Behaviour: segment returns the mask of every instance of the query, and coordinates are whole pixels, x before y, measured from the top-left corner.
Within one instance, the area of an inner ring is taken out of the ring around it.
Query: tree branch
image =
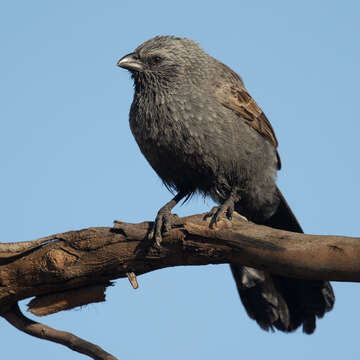
[[[40,323],[32,321],[23,315],[17,304],[15,304],[8,312],[2,315],[8,322],[18,329],[32,336],[64,345],[73,350],[88,356],[96,360],[117,360],[117,359],[99,347],[76,336],[68,332],[60,331]]]
[[[32,241],[20,243],[0,243],[0,314],[15,326],[19,321],[9,321],[15,317],[21,318],[15,304],[20,300],[35,296],[36,298],[29,304],[31,313],[43,315],[105,299],[104,294],[105,288],[111,284],[111,280],[123,277],[128,277],[133,287],[137,287],[136,275],[171,266],[235,263],[266,270],[272,273],[291,277],[343,281],[360,281],[360,239],[350,237],[309,235],[288,232],[254,224],[235,214],[232,222],[225,220],[221,221],[215,229],[209,229],[209,222],[203,220],[204,213],[180,219],[174,228],[163,236],[163,240],[160,249],[145,239],[151,222],[133,224],[116,221],[114,228],[104,227],[91,228],[59,234]]]

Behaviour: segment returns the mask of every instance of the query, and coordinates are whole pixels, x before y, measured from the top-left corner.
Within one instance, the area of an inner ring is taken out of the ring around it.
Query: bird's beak
[[[138,60],[135,56],[135,53],[130,53],[121,58],[117,63],[117,67],[118,66],[131,71],[141,71],[143,70],[143,66],[142,62]]]

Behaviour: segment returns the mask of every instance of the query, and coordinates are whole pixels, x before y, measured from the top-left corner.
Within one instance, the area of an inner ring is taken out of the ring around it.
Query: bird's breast
[[[211,156],[207,150],[207,145],[206,135],[200,125],[198,127],[199,119],[194,118],[189,106],[184,103],[174,104],[170,101],[168,102],[158,103],[156,106],[138,102],[133,103],[130,113],[130,126],[133,134],[142,152],[150,164],[162,179],[165,182],[178,189],[188,188],[187,189],[203,187],[207,187],[210,185],[204,183],[213,179],[216,167],[214,163],[215,158]]]
[[[235,185],[244,189],[256,186],[264,187],[268,183],[274,184],[276,160],[275,149],[269,144],[253,129],[227,109],[211,102],[205,103],[200,99],[193,99],[185,101],[161,101],[147,100],[143,97],[138,101],[134,101],[130,113],[130,126],[136,140],[142,152],[150,164],[164,182],[179,190],[185,189],[191,191],[199,190],[205,194],[211,194],[214,189],[230,189]]]

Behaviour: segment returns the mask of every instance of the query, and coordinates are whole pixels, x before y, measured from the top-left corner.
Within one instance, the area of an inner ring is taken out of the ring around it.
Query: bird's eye
[[[151,61],[149,61],[151,65],[155,65],[159,64],[162,60],[162,58],[161,57],[156,55],[157,56],[154,56],[149,59]]]

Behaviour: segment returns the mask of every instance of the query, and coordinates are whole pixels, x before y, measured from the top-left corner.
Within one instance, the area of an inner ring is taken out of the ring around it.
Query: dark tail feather
[[[330,283],[325,281],[293,279],[274,275],[248,267],[243,267],[239,265],[231,264],[231,269],[243,304],[249,316],[256,321],[265,330],[274,330],[274,328],[285,332],[289,332],[293,331],[302,325],[305,333],[310,334],[314,332],[316,325],[316,318],[322,318],[326,312],[331,310],[334,304],[335,297]],[[294,232],[303,232],[299,224],[280,191],[278,190],[280,201],[279,207],[274,215],[262,225]]]
[[[275,284],[271,275],[259,270],[253,268],[240,266],[240,265],[231,264],[230,267],[237,286],[238,291],[242,302],[250,318],[254,319],[263,330],[274,330],[274,327],[280,330],[287,331],[290,326],[290,316],[288,307],[285,300],[279,291],[275,288]]]
[[[277,189],[278,195],[280,199],[280,202],[276,212],[273,216],[262,224],[271,227],[275,228],[299,233],[303,233],[303,231],[295,216],[289,206],[279,189]]]

